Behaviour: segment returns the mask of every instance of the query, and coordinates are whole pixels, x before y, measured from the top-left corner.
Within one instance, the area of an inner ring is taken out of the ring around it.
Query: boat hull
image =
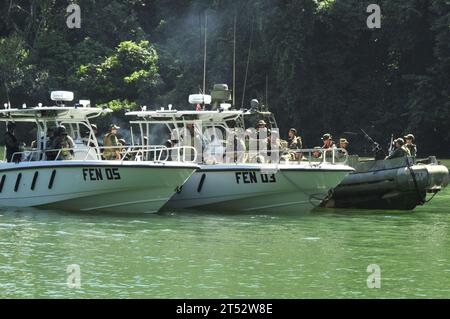
[[[370,209],[397,210],[412,210],[419,205],[423,205],[426,201],[427,193],[436,193],[447,186],[449,182],[449,174],[448,170],[445,166],[436,164],[407,164],[404,157],[403,159],[364,162],[355,164],[356,172],[351,174],[345,178],[339,186],[334,189],[332,196],[324,201],[322,205],[329,208],[347,208]]]
[[[96,161],[89,162],[83,161],[68,161],[53,162],[4,163],[0,172],[0,207],[34,207],[86,212],[146,213],[156,213],[197,168],[192,165],[174,165],[164,163],[132,162]]]
[[[263,167],[255,165],[205,165],[190,177],[181,190],[172,197],[163,209],[168,210],[191,208],[206,210],[213,210],[217,212],[284,212],[289,213],[308,212],[319,205],[332,188],[336,187],[351,170],[348,166],[311,167],[304,165],[267,165]]]

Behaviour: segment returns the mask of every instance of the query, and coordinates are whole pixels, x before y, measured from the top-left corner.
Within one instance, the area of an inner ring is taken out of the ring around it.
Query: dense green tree
[[[130,41],[126,41],[119,44],[114,53],[99,64],[94,64],[80,65],[75,77],[79,80],[80,94],[95,96],[97,103],[105,103],[112,100],[123,99],[127,99],[143,103],[151,99],[152,89],[157,85],[159,76],[156,63],[158,58],[156,51],[147,40],[137,43]]]
[[[7,101],[10,101],[10,95],[14,93],[14,90],[22,85],[25,77],[26,69],[25,60],[27,59],[29,52],[25,47],[24,41],[20,37],[15,34],[11,34],[8,38],[0,38],[0,82],[3,84],[0,90],[4,91],[5,96]]]
[[[366,25],[368,0],[149,0],[89,0],[67,1],[43,0],[9,0],[0,2],[0,101],[11,100],[12,104],[47,102],[51,89],[72,89],[78,98],[90,98],[94,103],[114,108],[173,104],[180,108],[187,107],[187,95],[202,91],[205,31],[207,36],[207,62],[206,83],[208,92],[214,83],[227,83],[235,92],[237,107],[247,107],[251,98],[257,98],[275,112],[282,128],[298,127],[307,146],[319,145],[321,133],[329,132],[338,137],[364,128],[383,145],[387,145],[391,135],[400,136],[408,131],[417,135],[421,155],[432,153],[449,156],[450,149],[442,147],[440,141],[447,145],[450,138],[450,0],[381,0],[382,28],[370,30]],[[82,12],[81,29],[69,29],[66,25],[66,6],[73,2],[79,4]],[[237,27],[236,40],[236,85],[232,88],[234,27],[235,18]],[[348,135],[355,149],[363,151],[365,142],[361,135]],[[205,16],[209,24],[205,29]]]

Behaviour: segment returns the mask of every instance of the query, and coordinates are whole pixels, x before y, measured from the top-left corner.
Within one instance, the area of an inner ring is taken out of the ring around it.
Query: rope
[[[435,192],[432,197],[428,200],[424,201],[424,204],[427,203],[431,202],[435,196],[436,196],[438,192]]]
[[[409,159],[410,158],[406,157],[406,161],[407,167],[410,172],[411,176],[412,176],[413,180],[417,195],[417,197],[419,205],[422,205],[426,203],[427,202],[423,200],[420,194],[419,187],[417,181],[416,176],[413,170],[410,165]]]

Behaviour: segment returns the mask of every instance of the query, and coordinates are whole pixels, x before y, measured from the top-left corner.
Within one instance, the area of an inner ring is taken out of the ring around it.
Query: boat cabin
[[[91,124],[90,120],[110,111],[111,110],[87,107],[80,104],[75,106],[70,107],[63,105],[58,101],[59,106],[40,106],[32,108],[9,108],[0,110],[0,122],[4,122],[7,127],[8,123],[16,123],[16,130],[21,128],[21,124],[31,123],[35,125],[35,141],[29,145],[25,145],[21,151],[16,155],[21,157],[19,161],[27,161],[48,160],[49,154],[51,150],[48,141],[49,137],[47,132],[62,125],[66,128],[68,135],[73,139],[75,146],[73,152],[73,160],[97,160],[101,159],[101,155],[98,142]],[[29,128],[29,125],[22,126]]]

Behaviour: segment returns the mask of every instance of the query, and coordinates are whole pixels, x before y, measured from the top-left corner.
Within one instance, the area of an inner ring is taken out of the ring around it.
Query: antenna
[[[203,81],[203,90],[202,94],[205,94],[206,90],[206,74],[207,56],[207,25],[208,21],[207,12],[205,9],[205,26],[204,45],[204,62]],[[204,106],[204,103],[203,104]]]
[[[235,10],[234,21],[234,26],[233,45],[233,87],[232,89],[233,93],[232,104],[233,102],[233,107],[235,107],[236,97],[236,37],[237,17],[237,13]]]
[[[10,107],[11,105],[9,93],[9,88],[6,82],[4,84],[6,91],[7,103],[9,106],[10,109],[12,107]],[[4,104],[6,105],[6,103]],[[5,107],[6,110],[6,106]]]
[[[253,18],[252,16],[251,25],[251,33],[249,47],[247,62],[244,83],[243,95],[242,96],[241,109],[243,109],[245,97],[247,80],[248,76],[249,65],[250,61],[250,57],[252,48],[253,37],[254,27]]]
[[[266,74],[266,82],[265,95],[265,99],[266,109],[269,110],[268,95],[269,77],[267,73]]]

